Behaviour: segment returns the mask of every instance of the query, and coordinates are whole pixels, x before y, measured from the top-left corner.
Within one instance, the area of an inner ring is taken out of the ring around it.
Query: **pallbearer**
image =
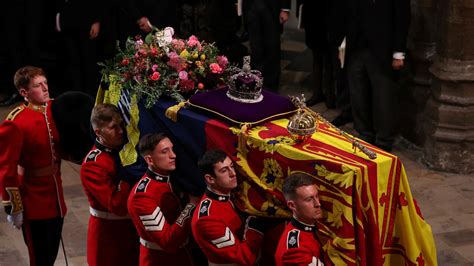
[[[275,256],[276,266],[286,265],[302,265],[323,266],[322,252],[320,243],[317,236],[316,220],[322,217],[322,212],[317,187],[314,178],[303,173],[296,173],[289,176],[285,179],[282,190],[288,206],[294,215],[286,227],[280,239]]]
[[[139,144],[139,150],[148,166],[148,170],[133,189],[128,200],[128,208],[140,237],[140,265],[171,265],[175,266],[188,265],[193,265],[193,259],[191,253],[191,218],[197,202],[198,198],[190,196],[190,200],[174,186],[171,174],[176,168],[176,156],[173,150],[173,143],[165,134],[147,134],[141,138]]]
[[[138,257],[139,251],[138,236],[127,210],[127,200],[134,181],[122,173],[118,150],[122,148],[124,140],[124,133],[120,111],[112,104],[99,104],[92,110],[91,122],[96,138],[95,145],[85,158],[81,168],[81,180],[90,204],[90,216],[88,228],[87,255],[88,265],[96,265],[100,266],[111,265],[122,265],[126,266],[138,265]]]

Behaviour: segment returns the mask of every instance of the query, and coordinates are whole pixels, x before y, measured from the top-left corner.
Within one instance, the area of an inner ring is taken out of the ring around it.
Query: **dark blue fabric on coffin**
[[[274,119],[289,116],[289,112],[296,110],[296,109],[292,102],[286,97],[281,96],[265,90],[262,90],[263,100],[258,103],[243,103],[235,101],[226,96],[227,88],[223,88],[201,93],[194,94],[189,100],[189,101],[196,110],[203,110],[208,114],[225,120],[230,123],[251,123],[264,122],[270,119]]]

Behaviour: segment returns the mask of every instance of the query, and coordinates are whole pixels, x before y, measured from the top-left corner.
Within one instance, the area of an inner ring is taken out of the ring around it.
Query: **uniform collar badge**
[[[230,200],[230,195],[223,195],[216,193],[212,191],[208,188],[206,190],[206,194],[209,198],[220,201],[221,202],[225,202]]]
[[[161,175],[155,172],[150,169],[147,169],[147,172],[146,172],[148,176],[156,180],[156,181],[163,182],[168,182],[169,178],[169,176],[167,176]]]
[[[291,220],[292,225],[301,230],[307,232],[315,232],[317,228],[316,229],[316,225],[309,225],[299,221],[295,218],[293,217]]]

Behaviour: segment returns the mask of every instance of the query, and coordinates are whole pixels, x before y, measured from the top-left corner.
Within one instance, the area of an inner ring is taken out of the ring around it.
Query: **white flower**
[[[174,29],[171,27],[166,27],[164,30],[156,32],[156,34],[155,34],[159,47],[164,47],[168,46],[171,42],[174,34]]]

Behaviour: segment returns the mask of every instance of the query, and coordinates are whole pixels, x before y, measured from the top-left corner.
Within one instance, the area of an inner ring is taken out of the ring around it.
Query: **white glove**
[[[7,222],[11,224],[13,228],[20,230],[23,223],[23,212],[21,212],[11,215],[7,215]]]

